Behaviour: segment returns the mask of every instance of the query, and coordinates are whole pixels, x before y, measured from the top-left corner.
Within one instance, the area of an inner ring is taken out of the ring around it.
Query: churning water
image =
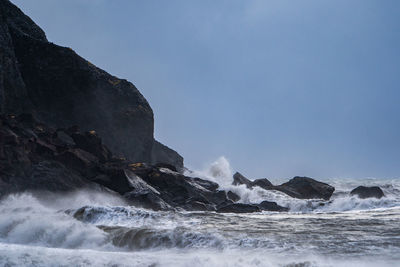
[[[219,214],[212,212],[156,212],[127,206],[119,197],[92,192],[78,192],[60,197],[56,195],[19,194],[6,197],[0,203],[0,266],[207,266],[285,266],[289,267],[312,266],[400,266],[400,181],[376,179],[364,180],[353,180],[349,179],[326,181],[337,189],[329,202],[316,200],[312,201],[294,199],[282,193],[258,188],[250,190],[242,186],[231,186],[232,176],[228,162],[222,158],[205,171],[191,174],[216,181],[224,188],[240,194],[242,202],[258,203],[264,200],[274,201],[281,205],[290,207],[290,211],[283,213],[267,212],[252,214]],[[362,183],[364,185],[379,185],[387,196],[381,199],[361,199],[349,196],[349,191]]]

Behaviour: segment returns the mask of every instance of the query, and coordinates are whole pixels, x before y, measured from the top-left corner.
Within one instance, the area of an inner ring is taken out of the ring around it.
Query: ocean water
[[[227,161],[221,158],[204,171],[189,174],[219,182],[222,188],[233,190],[241,196],[244,203],[257,203],[263,200],[275,201],[281,205],[290,207],[290,211],[284,213],[268,212],[249,214],[218,214],[214,212],[157,212],[128,206],[117,196],[94,192],[81,191],[64,195],[29,193],[11,195],[2,199],[0,203],[0,266],[209,266],[285,266],[289,267],[328,266],[400,266],[400,179],[334,179],[325,181],[337,188],[330,201],[314,200],[297,200],[278,192],[259,189],[250,190],[242,186],[232,186],[232,172]],[[349,191],[359,185],[380,185],[386,196],[381,199],[361,199],[349,196]],[[284,181],[272,180],[278,184]]]

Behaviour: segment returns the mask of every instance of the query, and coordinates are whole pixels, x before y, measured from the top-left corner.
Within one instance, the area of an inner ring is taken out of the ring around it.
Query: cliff
[[[153,112],[148,102],[133,84],[126,80],[115,77],[95,66],[75,53],[72,49],[56,45],[48,41],[43,30],[19,9],[7,0],[0,0],[0,113],[13,114],[31,113],[40,120],[53,127],[60,128],[76,125],[84,131],[94,130],[102,137],[105,144],[116,154],[127,157],[133,162],[164,163],[172,164],[179,168],[183,167],[183,159],[178,153],[154,140],[153,134],[154,128]]]

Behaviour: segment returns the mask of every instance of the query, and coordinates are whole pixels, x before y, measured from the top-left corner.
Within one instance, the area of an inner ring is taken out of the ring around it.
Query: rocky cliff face
[[[9,114],[32,113],[38,118],[49,125],[61,128],[76,124],[83,130],[94,130],[102,136],[106,145],[115,153],[128,157],[131,161],[155,163],[160,162],[169,163],[179,167],[183,167],[183,158],[174,151],[154,140],[153,136],[154,122],[152,109],[146,100],[133,84],[127,81],[111,75],[95,66],[75,53],[72,49],[56,45],[47,41],[45,34],[34,22],[15,6],[7,0],[0,0],[0,112]]]

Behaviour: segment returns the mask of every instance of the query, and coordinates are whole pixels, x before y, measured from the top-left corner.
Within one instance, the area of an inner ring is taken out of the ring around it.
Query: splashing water
[[[281,213],[269,212],[250,214],[220,214],[213,212],[157,212],[129,206],[120,198],[112,194],[82,191],[63,195],[59,194],[36,195],[27,193],[7,196],[0,201],[0,266],[210,266],[278,266],[283,267],[356,266],[379,267],[396,266],[400,260],[400,182],[396,180],[373,179],[367,180],[341,179],[326,181],[337,188],[331,200],[321,205],[320,200],[301,200],[292,198],[280,192],[266,190],[256,187],[252,191],[243,186],[232,186],[232,169],[225,157],[221,157],[204,170],[195,172],[190,175],[218,182],[223,190],[231,190],[240,195],[243,203],[258,203],[264,200],[275,201],[280,205],[290,207],[290,211]],[[361,184],[381,186],[386,196],[381,199],[360,199],[349,195],[350,190]]]

